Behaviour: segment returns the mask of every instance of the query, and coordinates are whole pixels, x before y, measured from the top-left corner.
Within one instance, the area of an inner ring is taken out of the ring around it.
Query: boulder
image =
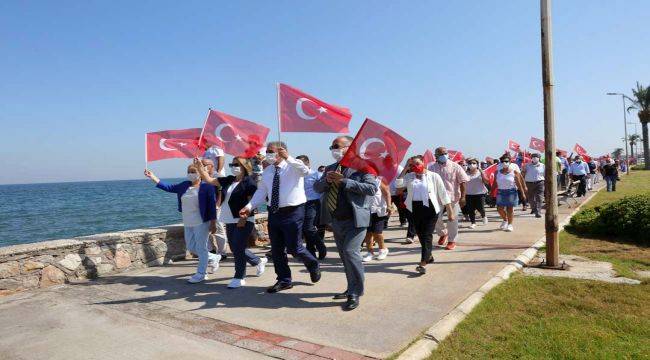
[[[67,254],[63,259],[59,261],[59,265],[60,265],[66,269],[71,271],[75,271],[79,266],[81,264],[82,260],[81,256],[78,254]]]
[[[45,264],[41,262],[29,260],[28,260],[23,263],[23,270],[26,272],[30,272],[36,270],[43,269],[45,266]]]
[[[11,261],[9,262],[0,264],[0,279],[3,278],[7,278],[15,276],[20,274],[20,266],[18,262],[16,261]]]
[[[128,267],[131,265],[131,261],[130,256],[126,251],[120,249],[116,251],[114,259],[116,269],[123,269]]]
[[[65,273],[53,265],[49,265],[43,269],[41,275],[40,283],[40,287],[44,287],[61,284],[65,283]]]

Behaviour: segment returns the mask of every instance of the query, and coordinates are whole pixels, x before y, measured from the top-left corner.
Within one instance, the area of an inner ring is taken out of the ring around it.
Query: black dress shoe
[[[432,256],[428,261],[427,259],[427,264],[432,264],[434,263],[434,259]]]
[[[317,283],[321,278],[321,271],[319,267],[312,271],[310,271],[310,278],[312,283]]]
[[[346,299],[348,297],[348,293],[347,290],[342,293],[337,294],[332,298],[335,300],[339,300]]]
[[[270,293],[277,293],[277,292],[293,288],[293,285],[290,283],[285,283],[278,281],[272,286],[267,289],[267,292]]]
[[[347,297],[347,301],[345,304],[342,310],[349,311],[356,309],[359,305],[359,297],[355,295],[350,295]]]

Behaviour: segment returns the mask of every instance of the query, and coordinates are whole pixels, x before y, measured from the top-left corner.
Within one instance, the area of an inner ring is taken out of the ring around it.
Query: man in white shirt
[[[304,189],[304,178],[309,172],[309,168],[301,161],[289,156],[284,142],[271,142],[267,145],[265,161],[269,165],[264,169],[256,191],[250,201],[240,212],[241,217],[248,217],[252,210],[266,202],[268,210],[268,229],[274,266],[278,281],[266,291],[272,293],[292,288],[291,270],[288,264],[287,252],[302,261],[310,274],[311,281],[315,283],[320,280],[321,274],[318,261],[304,246],[302,240],[302,231],[305,214],[305,207],[306,197]]]
[[[586,195],[586,178],[589,173],[589,169],[587,164],[582,159],[579,155],[575,157],[575,161],[570,165],[569,172],[573,181],[580,181],[576,194],[578,197]]]
[[[531,162],[526,164],[525,165],[523,171],[525,181],[528,192],[527,197],[531,206],[531,214],[534,214],[536,218],[541,218],[540,210],[542,205],[542,201],[544,193],[544,180],[545,164],[540,162],[540,155],[536,153],[531,155]]]

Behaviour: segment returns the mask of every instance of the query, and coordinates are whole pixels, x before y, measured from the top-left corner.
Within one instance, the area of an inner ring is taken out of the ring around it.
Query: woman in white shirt
[[[496,200],[497,210],[503,221],[499,229],[510,232],[513,231],[514,208],[518,203],[518,188],[522,192],[522,200],[526,200],[526,195],[527,190],[518,166],[511,163],[511,159],[509,155],[505,154],[500,159],[499,168],[496,173],[497,195]]]
[[[451,207],[451,201],[445,188],[441,177],[437,174],[426,169],[421,155],[417,155],[409,159],[411,164],[407,166],[398,177],[396,184],[399,192],[403,192],[406,188],[407,194],[405,202],[407,209],[411,212],[415,230],[422,247],[421,260],[415,270],[421,274],[426,274],[426,265],[434,262],[432,254],[433,243],[432,242],[437,217],[441,215],[443,205],[447,212],[449,221],[455,221],[455,215]]]
[[[470,228],[476,228],[476,212],[478,211],[482,218],[483,226],[489,222],[486,216],[484,207],[485,203],[485,197],[488,191],[485,184],[489,184],[489,180],[478,166],[478,160],[474,158],[467,159],[468,167],[467,173],[470,180],[466,184],[466,202],[467,210],[471,223]]]
[[[256,267],[257,271],[256,275],[261,276],[265,271],[265,266],[268,260],[259,257],[247,249],[248,241],[254,228],[255,222],[254,214],[246,218],[240,217],[239,209],[243,208],[250,200],[257,188],[256,181],[252,178],[253,171],[251,161],[241,157],[235,157],[229,165],[232,175],[215,179],[211,177],[204,168],[197,165],[201,176],[206,182],[222,188],[222,205],[218,220],[226,225],[226,232],[229,245],[234,255],[235,267],[235,275],[227,287],[231,289],[238,288],[245,285],[246,263]],[[196,165],[198,160],[194,160]]]
[[[378,260],[384,260],[387,256],[389,252],[385,244],[383,236],[383,231],[386,223],[391,214],[391,210],[392,206],[390,190],[389,186],[384,183],[381,177],[376,177],[377,189],[375,195],[370,198],[370,205],[371,215],[370,224],[367,230],[365,241],[367,248],[367,253],[363,256],[362,261],[366,262],[370,261],[374,258]],[[375,241],[379,248],[379,252],[376,258],[373,250]]]

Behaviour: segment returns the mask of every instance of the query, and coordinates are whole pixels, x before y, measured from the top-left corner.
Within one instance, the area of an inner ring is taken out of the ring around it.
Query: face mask
[[[469,169],[473,169],[472,170],[477,168],[477,165],[473,163],[469,164]]]
[[[276,162],[277,158],[277,154],[275,153],[266,153],[265,157],[265,161],[269,164],[273,164]]]
[[[335,161],[337,161],[337,162],[341,160],[343,156],[343,153],[341,149],[332,149],[331,152],[331,154]]]
[[[503,162],[500,164],[500,168],[502,169],[506,169],[509,168],[510,163],[508,162]]]
[[[242,173],[241,168],[242,167],[236,166],[231,168],[231,171],[234,176],[238,176],[239,175]]]
[[[443,164],[447,162],[448,158],[448,155],[446,154],[442,154],[444,155],[440,155],[437,157],[437,161],[440,163],[444,163]]]
[[[531,162],[536,165],[537,164],[539,163],[539,159],[537,158],[533,158],[532,157]]]
[[[200,175],[197,173],[188,173],[187,175],[187,179],[192,182],[194,182],[200,179]]]
[[[416,164],[412,166],[413,173],[414,172],[418,174],[422,174],[424,171],[424,165],[422,164]]]

